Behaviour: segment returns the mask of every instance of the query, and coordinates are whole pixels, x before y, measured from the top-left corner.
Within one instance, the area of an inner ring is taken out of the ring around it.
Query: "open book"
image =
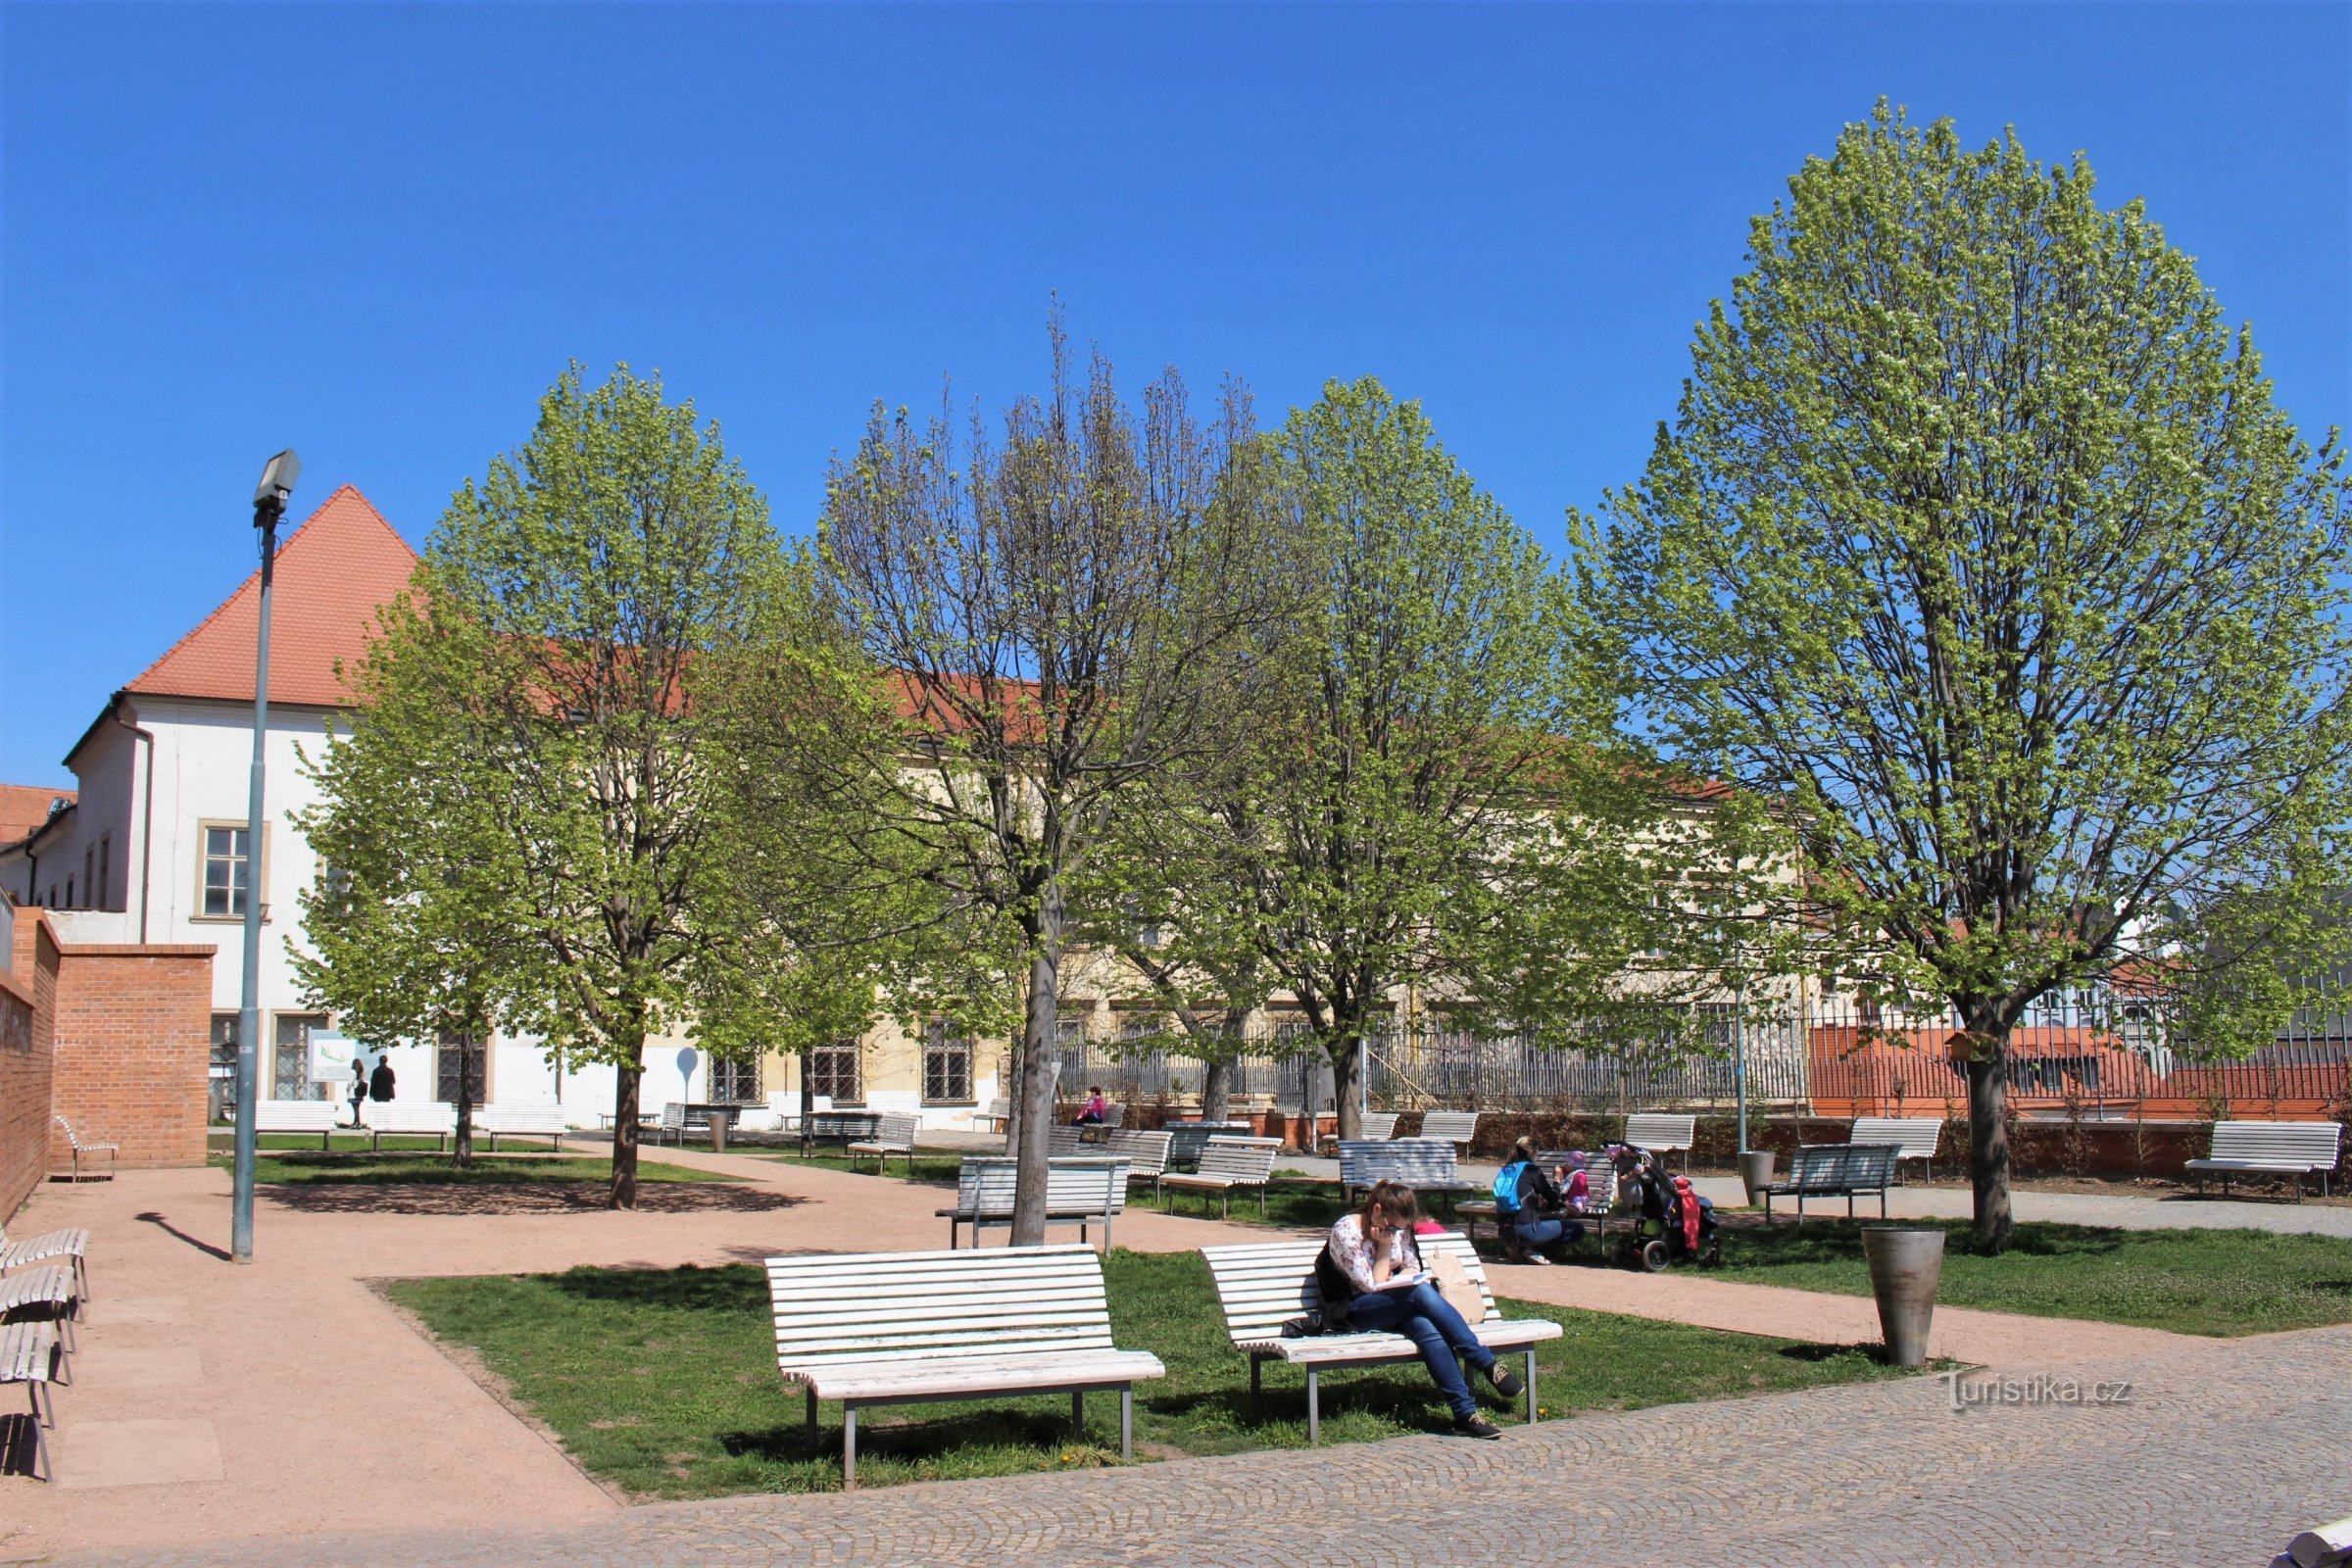
[[[1411,1289],[1423,1283],[1435,1281],[1436,1275],[1431,1271],[1424,1269],[1392,1275],[1377,1288],[1383,1292]]]

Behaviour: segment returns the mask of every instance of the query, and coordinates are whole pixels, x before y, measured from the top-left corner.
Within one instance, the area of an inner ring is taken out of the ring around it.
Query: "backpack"
[[[1328,1245],[1316,1254],[1314,1272],[1321,1298],[1321,1310],[1310,1332],[1321,1333],[1349,1333],[1348,1313],[1355,1292],[1353,1284],[1333,1257]]]
[[[1515,1161],[1501,1167],[1494,1178],[1492,1189],[1499,1216],[1506,1217],[1517,1212],[1521,1205],[1519,1194],[1520,1183],[1527,1166],[1524,1161]]]

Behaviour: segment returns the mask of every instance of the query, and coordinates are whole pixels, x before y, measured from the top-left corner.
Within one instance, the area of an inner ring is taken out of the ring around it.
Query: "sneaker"
[[[1523,1392],[1524,1383],[1518,1376],[1509,1371],[1503,1362],[1498,1359],[1488,1369],[1488,1376],[1494,1389],[1507,1397],[1515,1397]]]
[[[1499,1440],[1502,1435],[1502,1430],[1476,1413],[1455,1418],[1452,1428],[1454,1435],[1483,1440]]]

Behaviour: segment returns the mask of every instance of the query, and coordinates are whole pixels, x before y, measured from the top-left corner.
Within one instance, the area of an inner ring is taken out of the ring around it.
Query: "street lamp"
[[[270,615],[276,530],[300,471],[300,461],[289,448],[270,458],[252,500],[261,560],[252,758],[246,833],[242,995],[238,1033],[231,1251],[236,1263],[251,1261],[259,1090],[260,984],[263,896],[261,844],[263,835]]]

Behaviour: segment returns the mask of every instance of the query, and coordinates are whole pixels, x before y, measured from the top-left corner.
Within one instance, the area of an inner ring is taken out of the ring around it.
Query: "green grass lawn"
[[[266,1152],[256,1156],[256,1184],[446,1184],[497,1186],[609,1181],[611,1158],[590,1156],[516,1155],[477,1153],[469,1167],[455,1167],[445,1152],[325,1152],[311,1151]],[[641,1159],[637,1169],[640,1182],[727,1182],[735,1179],[692,1168]],[[215,1153],[210,1163],[225,1169],[231,1158]]]
[[[805,1438],[803,1395],[778,1379],[764,1273],[744,1265],[671,1270],[576,1269],[564,1274],[394,1281],[387,1291],[443,1339],[467,1347],[591,1473],[640,1498],[839,1490],[840,1407],[824,1404],[816,1446]],[[1116,1344],[1159,1355],[1170,1375],[1136,1389],[1137,1459],[1298,1446],[1305,1443],[1302,1374],[1270,1364],[1262,1414],[1250,1411],[1248,1362],[1228,1342],[1205,1265],[1197,1253],[1111,1253],[1106,1270]],[[1545,1315],[1564,1324],[1566,1338],[1540,1348],[1539,1401],[1548,1415],[1633,1407],[1896,1376],[1863,1352],[1617,1316],[1505,1302],[1506,1315]],[[1116,1396],[1089,1396],[1087,1443],[1071,1440],[1066,1396],[871,1408],[860,1413],[861,1486],[1116,1464]],[[1446,1430],[1446,1416],[1423,1368],[1416,1365],[1334,1372],[1323,1380],[1322,1434],[1328,1444]],[[1479,1384],[1484,1401],[1505,1422],[1517,1408]]]
[[[1967,1221],[1906,1221],[1906,1225],[1942,1225],[1948,1236],[1937,1299],[1944,1304],[2034,1315],[2090,1319],[2210,1336],[2231,1336],[2352,1321],[2352,1241],[2244,1230],[2132,1231],[2040,1223],[2019,1224],[2008,1250],[1992,1256],[1977,1246]],[[1725,1230],[1725,1264],[1713,1277],[1850,1295],[1870,1294],[1858,1223],[1807,1221],[1803,1224]]]
[[[322,1152],[318,1134],[277,1134],[264,1133],[257,1138],[257,1148],[262,1151],[282,1150],[306,1150],[313,1152]],[[350,1152],[366,1152],[374,1151],[376,1141],[368,1133],[339,1133],[332,1134],[326,1150]],[[446,1140],[436,1140],[430,1135],[405,1136],[387,1134],[381,1140],[382,1148],[390,1150],[432,1150],[446,1147]],[[208,1148],[216,1153],[233,1150],[234,1129],[216,1125],[208,1130]]]

